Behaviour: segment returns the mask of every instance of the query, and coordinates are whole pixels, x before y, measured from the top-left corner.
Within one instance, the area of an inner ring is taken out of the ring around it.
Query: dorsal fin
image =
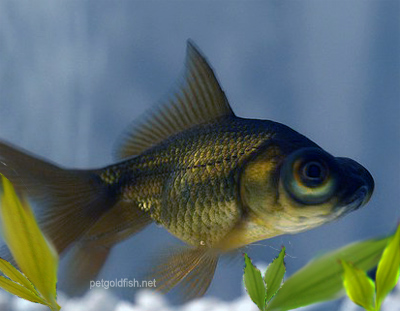
[[[196,125],[210,122],[220,117],[234,114],[211,68],[204,57],[200,53],[193,43],[189,40],[187,44],[187,52],[184,79],[177,89],[167,100],[160,103],[157,107],[152,109],[148,112],[144,116],[134,123],[124,136],[116,151],[116,157],[120,160],[137,155],[149,148],[171,136]]]

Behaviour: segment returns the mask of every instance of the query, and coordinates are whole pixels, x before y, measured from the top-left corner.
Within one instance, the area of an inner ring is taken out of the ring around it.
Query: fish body
[[[189,43],[185,77],[174,94],[132,125],[123,138],[117,153],[118,163],[95,170],[66,170],[30,155],[5,143],[0,143],[0,172],[10,179],[20,191],[26,192],[43,206],[41,226],[61,253],[72,246],[74,254],[70,269],[80,284],[96,277],[114,245],[139,231],[149,224],[156,222],[189,246],[170,254],[152,271],[159,281],[159,289],[169,290],[181,282],[189,297],[201,296],[209,286],[220,255],[257,241],[280,235],[297,233],[336,219],[364,205],[370,199],[374,186],[373,178],[366,169],[353,160],[332,156],[306,137],[285,125],[273,121],[240,118],[234,114],[210,66],[193,44]]]
[[[177,134],[140,155],[123,163],[111,166],[104,170],[101,176],[105,182],[121,184],[120,180],[126,180],[126,184],[121,187],[121,196],[123,200],[132,202],[141,209],[149,213],[152,219],[167,229],[173,234],[189,244],[194,246],[203,245],[213,246],[226,236],[247,213],[242,203],[240,189],[240,180],[243,167],[275,137],[295,132],[283,125],[269,121],[244,119],[233,116],[219,118],[214,122],[204,125],[200,125]],[[299,135],[304,144],[313,145],[309,140]]]

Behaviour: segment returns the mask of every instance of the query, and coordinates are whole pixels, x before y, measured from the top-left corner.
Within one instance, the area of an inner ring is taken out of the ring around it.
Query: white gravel
[[[86,295],[80,298],[68,298],[60,293],[58,301],[62,311],[240,311],[244,310],[249,311],[257,311],[257,308],[247,295],[243,295],[235,300],[230,302],[221,301],[215,298],[208,297],[192,301],[180,307],[171,306],[164,297],[157,293],[145,290],[137,293],[136,304],[121,300],[115,297],[112,291],[103,289],[94,289],[89,291]],[[0,311],[48,311],[49,309],[39,304],[33,303],[27,301],[11,295],[0,289]],[[381,311],[400,311],[400,284],[398,284],[393,293],[387,297],[382,307]],[[338,311],[362,311],[363,309],[357,306],[349,300],[345,299]],[[318,305],[296,309],[304,311],[318,310]]]

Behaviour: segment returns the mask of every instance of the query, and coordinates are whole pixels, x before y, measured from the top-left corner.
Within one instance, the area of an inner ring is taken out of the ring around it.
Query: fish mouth
[[[367,203],[371,195],[369,193],[367,186],[361,186],[346,202],[339,205],[334,208],[333,211],[334,218],[340,218],[356,210],[357,210]]]
[[[348,213],[356,210],[365,205],[369,200],[372,194],[368,187],[366,185],[362,186],[349,198],[348,202],[343,205],[342,208],[345,208],[345,213]]]
[[[340,202],[334,211],[339,214],[344,215],[360,208],[366,204],[370,199],[374,190],[374,179],[367,169],[355,161],[347,158],[337,158],[342,168],[342,173],[341,178],[343,191],[341,197]]]

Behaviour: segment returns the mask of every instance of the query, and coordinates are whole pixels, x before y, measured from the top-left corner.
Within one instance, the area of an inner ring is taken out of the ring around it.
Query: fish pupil
[[[303,166],[302,171],[302,178],[303,183],[309,187],[317,187],[323,183],[325,179],[327,174],[327,170],[321,163],[314,161],[310,161]]]
[[[322,169],[321,169],[320,165],[313,163],[311,164],[306,166],[306,176],[313,179],[318,178],[320,178],[322,173]]]

